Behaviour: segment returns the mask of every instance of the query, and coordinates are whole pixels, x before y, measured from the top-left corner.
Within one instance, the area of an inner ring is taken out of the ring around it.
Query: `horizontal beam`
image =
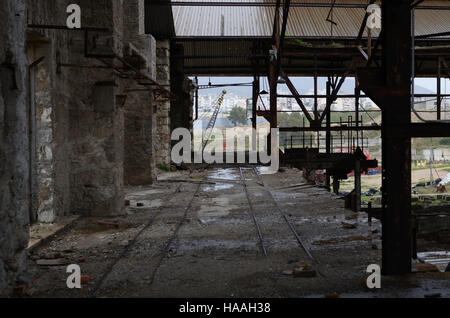
[[[297,97],[302,98],[327,98],[327,95],[300,95],[296,96],[292,95],[288,95],[280,94],[281,95],[277,95],[277,97],[282,98],[293,98]],[[346,94],[344,95],[337,95],[337,98],[354,98],[357,96],[353,94]],[[364,98],[367,96],[363,95],[360,95],[360,98]]]
[[[426,34],[424,35],[415,36],[415,39],[421,39],[433,37],[450,36],[450,32],[441,32],[439,33]]]
[[[219,7],[276,7],[276,2],[250,2],[212,1],[197,2],[189,1],[179,1],[175,2],[170,2],[173,7],[181,6],[188,7]],[[328,8],[333,5],[329,3],[291,3],[289,7],[319,7]],[[364,9],[368,6],[364,4],[352,3],[346,4],[334,4],[334,7],[343,8],[360,8]],[[156,1],[151,5],[155,4],[162,5],[168,5],[167,3],[160,1]]]
[[[178,7],[218,7],[216,6],[225,7],[275,7],[277,3],[273,2],[236,2],[214,1],[200,1],[196,2],[190,1],[183,1],[171,2],[153,0],[151,5],[156,5]],[[357,8],[366,9],[368,4],[354,3],[291,3],[290,6],[295,7],[332,8],[330,7],[339,8]],[[450,6],[434,5],[420,5],[414,8],[417,10],[423,9],[430,10],[450,10]]]
[[[421,138],[444,137],[450,137],[450,123],[444,123],[436,122],[434,123],[428,122],[424,123],[413,123],[408,126],[400,126],[386,127],[386,134],[390,136],[401,138],[409,137],[414,138]]]
[[[325,95],[316,95],[318,96],[312,95],[299,95],[296,97],[303,98],[316,98],[314,97],[321,98],[327,98],[327,96]],[[356,94],[343,94],[341,95],[337,95],[336,98],[356,98]],[[418,98],[421,97],[437,97],[437,94],[414,94],[414,97]],[[281,95],[277,95],[277,97],[282,98],[295,98],[295,96],[294,95],[290,95],[280,94]],[[439,96],[444,97],[450,97],[450,94],[442,94]],[[368,96],[364,95],[359,95],[360,98],[369,98]]]
[[[254,40],[258,41],[271,40],[271,37],[267,35],[253,36],[214,36],[208,35],[204,36],[198,35],[194,35],[190,36],[188,35],[181,36],[182,35],[172,37],[172,40],[177,41],[193,42],[210,41],[250,41]],[[321,41],[326,42],[332,40],[337,42],[342,41],[352,41],[357,42],[357,37],[351,36],[317,36],[291,35],[284,38],[294,40],[317,41]],[[432,39],[427,42],[432,42],[448,40],[449,39]],[[425,38],[423,39],[419,38],[420,42],[425,42],[428,40]],[[377,39],[379,36],[372,36],[372,39]],[[367,39],[367,35],[361,38],[363,39]]]
[[[381,130],[381,126],[332,126],[328,129],[327,127],[280,127],[279,130],[281,132],[306,132],[331,131],[379,131]]]

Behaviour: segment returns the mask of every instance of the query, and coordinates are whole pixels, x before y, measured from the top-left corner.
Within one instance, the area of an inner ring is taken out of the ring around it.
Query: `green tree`
[[[234,126],[238,126],[236,125],[239,124],[243,125],[247,124],[247,115],[245,109],[236,106],[234,107],[233,107],[229,114],[228,119],[232,122]]]

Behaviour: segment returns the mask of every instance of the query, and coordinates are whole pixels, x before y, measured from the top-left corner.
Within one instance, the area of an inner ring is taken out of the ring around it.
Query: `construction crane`
[[[211,137],[212,132],[215,126],[218,115],[225,96],[227,92],[228,91],[224,90],[223,91],[221,95],[215,103],[214,110],[214,111],[207,125],[204,135],[201,152],[202,151],[203,152]]]

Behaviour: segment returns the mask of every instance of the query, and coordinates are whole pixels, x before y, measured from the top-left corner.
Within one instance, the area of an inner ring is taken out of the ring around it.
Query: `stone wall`
[[[1,0],[0,5],[0,139],[0,296],[9,296],[15,283],[16,278],[24,269],[26,256],[25,249],[28,243],[29,197],[29,175],[28,128],[26,94],[26,59],[24,46],[25,40],[25,4],[23,0]]]
[[[153,114],[154,103],[153,102],[153,90],[149,87],[139,87],[128,91],[125,106],[125,146],[124,169],[124,181],[126,185],[140,185],[151,184],[155,179],[155,159],[153,149],[156,127],[156,118]],[[126,49],[127,57],[141,73],[145,73],[151,79],[156,80],[156,40],[150,35],[144,35],[144,0],[130,1],[125,2],[124,38],[131,45],[128,51]]]
[[[38,178],[46,182],[40,182],[37,191],[39,197],[38,208],[38,221],[51,222],[57,217],[71,213],[85,215],[113,215],[123,213],[123,154],[124,116],[120,98],[123,94],[123,83],[117,79],[112,69],[86,68],[81,66],[97,65],[106,66],[97,59],[85,56],[84,32],[36,28],[32,30],[35,38],[40,37],[47,40],[48,52],[46,60],[37,67],[36,108],[37,133],[36,158]],[[123,51],[123,0],[92,1],[84,0],[77,2],[82,9],[82,26],[109,28],[109,32],[89,32],[88,54],[106,55],[115,54],[121,56]],[[42,0],[28,0],[28,21],[33,24],[42,25],[66,25],[66,6],[73,2],[64,0],[53,2]],[[95,36],[99,39],[94,46],[93,43]]]
[[[155,154],[156,167],[165,166],[169,166],[171,161],[170,156],[171,149],[170,146],[170,107],[171,105],[170,100],[165,97],[159,95],[155,97],[156,111],[156,127]],[[158,40],[156,44],[156,74],[158,82],[169,90],[170,90],[170,44],[168,40]]]
[[[124,117],[123,106],[120,99],[122,92],[123,83],[117,79],[112,69],[99,70],[95,69],[68,68],[63,70],[68,79],[68,89],[70,93],[69,108],[69,138],[71,146],[70,156],[71,168],[70,177],[71,211],[76,214],[96,216],[109,216],[123,213],[124,200],[123,181]],[[106,41],[97,44],[91,54],[106,56],[112,54],[122,56],[123,48],[123,1],[116,0],[100,1],[86,1],[78,1],[83,11],[83,22],[85,26],[108,28],[112,31],[97,33],[98,38],[106,37]],[[91,65],[98,65],[98,60],[88,57],[83,53],[74,53],[70,47],[66,58],[68,64]],[[69,34],[68,44],[79,42],[83,33]]]
[[[92,31],[88,33],[87,52],[84,31],[47,28],[43,25],[66,25],[66,7],[73,2],[69,0],[1,0],[0,5],[0,139],[0,295],[9,295],[16,278],[24,269],[29,233],[29,221],[53,222],[59,217],[70,214],[111,216],[123,213],[124,199],[124,178],[131,184],[142,184],[154,181],[156,148],[162,163],[169,164],[169,116],[170,102],[157,96],[158,103],[153,102],[155,91],[136,89],[137,81],[116,76],[119,70],[112,67],[121,66],[111,55],[123,58],[151,78],[161,80],[169,88],[169,42],[159,42],[158,66],[156,62],[156,42],[150,35],[144,35],[144,0],[109,0],[99,1],[77,0],[82,10],[82,27],[107,27],[110,31]],[[24,31],[27,23],[40,26]],[[159,135],[156,134],[157,118]],[[127,173],[124,177],[124,165]]]

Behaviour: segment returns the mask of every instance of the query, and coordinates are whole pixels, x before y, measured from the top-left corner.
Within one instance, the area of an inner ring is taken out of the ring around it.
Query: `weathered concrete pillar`
[[[143,91],[128,95],[125,107],[124,166],[124,183],[127,185],[141,185],[150,184],[155,181],[155,159],[153,149],[153,139],[155,136],[153,118],[153,106],[152,108],[153,98],[152,93]]]
[[[75,34],[59,30],[31,28],[27,32],[26,49],[29,67],[29,78],[27,82],[27,95],[29,99],[30,146],[29,148],[32,171],[30,175],[32,187],[32,222],[40,222],[49,223],[53,222],[59,217],[70,214],[70,186],[69,182],[70,168],[70,145],[68,140],[69,122],[69,105],[72,83],[68,84],[69,75],[58,66],[69,54],[73,54],[73,47],[68,51],[67,39]],[[66,8],[68,1],[60,1],[52,3],[44,0],[27,0],[27,20],[28,24],[42,25],[46,24],[55,25],[63,25]]]
[[[165,97],[159,95],[155,98],[156,108],[156,138],[155,143],[156,159],[156,166],[158,167],[162,165],[166,166],[170,165],[170,132],[170,101]],[[158,40],[156,44],[156,57],[157,81],[169,90],[170,90],[170,44],[168,40]]]
[[[70,106],[69,111],[69,136],[71,148],[70,153],[70,193],[71,197],[70,206],[73,213],[84,215],[101,216],[121,215],[124,211],[123,171],[124,147],[123,85],[109,68],[105,70],[73,68],[63,68],[61,76],[66,80],[67,100]],[[84,11],[83,22],[87,25],[99,26],[109,28],[113,31],[108,34],[98,34],[102,37],[110,37],[112,46],[99,44],[92,48],[93,53],[106,55],[112,53],[119,56],[123,56],[123,5],[122,1],[109,0],[100,2],[88,1],[80,2]],[[70,45],[69,50],[61,52],[66,63],[78,65],[92,63],[92,59],[86,59],[84,52],[75,52]],[[75,43],[79,34],[69,33],[72,38],[71,43]]]
[[[23,0],[1,0],[0,5],[0,139],[0,296],[9,296],[17,276],[24,270],[26,256],[25,249],[28,243],[28,238],[30,190],[29,180],[28,125],[26,95],[26,59],[24,46],[25,42],[25,4]]]
[[[171,131],[178,128],[186,128],[192,132],[193,127],[194,99],[194,83],[186,77],[184,71],[184,48],[180,45],[171,45],[171,91],[176,97],[176,99],[171,101],[170,115]]]
[[[67,173],[60,174],[60,170],[56,170],[60,162],[64,161],[57,145],[64,145],[65,135],[60,128],[65,126],[57,124],[59,120],[65,121],[68,117],[57,118],[62,109],[57,110],[58,100],[53,92],[55,76],[53,65],[54,61],[47,57],[51,56],[55,43],[44,37],[34,33],[34,37],[41,39],[43,43],[29,39],[26,46],[29,65],[27,85],[28,89],[30,125],[30,162],[32,169],[30,176],[32,188],[32,209],[31,222],[51,223],[55,221],[57,217],[68,213],[68,205],[63,202],[68,200],[63,197],[68,191]],[[60,139],[63,143],[57,143]]]
[[[128,185],[139,185],[150,184],[155,180],[156,176],[155,155],[153,151],[154,140],[156,137],[156,125],[155,116],[153,116],[153,93],[151,89],[145,87],[140,91],[134,91],[126,92],[127,98],[124,109],[125,115],[125,142],[124,165],[124,182]],[[125,45],[125,58],[129,58],[131,63],[135,62],[135,66],[142,72],[154,80],[156,80],[156,40],[150,35],[144,34],[144,0],[131,0],[124,2],[124,38],[128,41]]]

